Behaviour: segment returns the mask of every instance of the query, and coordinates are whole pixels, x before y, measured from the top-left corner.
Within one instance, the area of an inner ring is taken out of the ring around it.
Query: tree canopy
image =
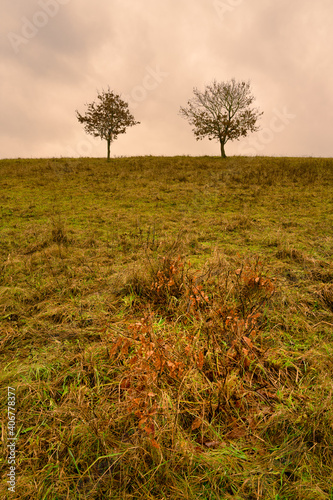
[[[107,158],[110,159],[110,144],[117,139],[118,135],[126,132],[126,128],[141,123],[136,121],[130,112],[127,104],[120,96],[109,89],[106,91],[99,92],[97,96],[98,102],[94,102],[86,104],[87,108],[86,113],[82,116],[76,109],[76,115],[79,122],[84,124],[85,131],[89,134],[107,141]]]
[[[260,129],[256,124],[257,120],[263,113],[256,108],[251,108],[251,105],[255,99],[250,90],[250,83],[245,81],[237,82],[233,79],[230,81],[218,83],[215,79],[202,93],[196,88],[193,89],[194,97],[188,101],[187,107],[180,107],[180,114],[189,121],[193,127],[193,131],[198,141],[206,137],[210,140],[216,140],[220,142],[221,156],[225,159],[225,145],[228,141],[239,140],[240,137],[244,137],[250,132],[254,132]]]

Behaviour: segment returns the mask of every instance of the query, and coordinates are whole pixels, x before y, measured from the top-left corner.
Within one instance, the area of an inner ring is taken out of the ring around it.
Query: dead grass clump
[[[57,218],[53,218],[52,220],[51,237],[51,241],[54,243],[61,244],[65,244],[69,242],[68,235],[67,237],[66,231],[65,224],[59,217]]]
[[[284,273],[284,275],[290,283],[295,284],[299,282],[300,278],[297,274],[290,269],[286,269]]]
[[[248,229],[252,227],[253,223],[249,216],[245,214],[239,214],[235,215],[227,222],[225,226],[225,230],[231,232],[239,230]]]
[[[46,248],[48,245],[48,241],[44,241],[42,242],[29,245],[25,251],[24,250],[24,255],[31,255],[37,252],[39,252]]]
[[[269,278],[264,276],[261,269],[261,262],[257,259],[254,263],[246,262],[239,268],[235,271],[236,279],[236,292],[243,317],[256,312],[261,309],[264,304],[271,298],[275,290],[274,282]]]
[[[329,269],[321,269],[317,267],[318,268],[310,269],[308,271],[308,275],[310,280],[313,281],[318,281],[320,282],[330,284],[328,283],[333,283],[333,272]]]
[[[307,261],[307,259],[303,252],[294,248],[282,248],[276,252],[275,256],[279,259],[289,259],[302,264]]]
[[[299,465],[299,474],[302,469],[301,463],[303,465],[312,463],[312,466],[320,461],[321,465],[317,470],[320,474],[320,467],[328,471],[331,466],[333,455],[333,435],[331,430],[333,425],[332,400],[332,393],[327,394],[317,394],[315,398],[304,397],[300,405],[296,401],[292,401],[293,395],[290,396],[289,408],[281,408],[268,418],[262,427],[262,435],[269,439],[272,446],[281,452],[284,448],[284,455],[289,463],[295,463],[295,459]],[[288,435],[292,439],[285,439]],[[297,469],[294,469],[297,475]],[[297,480],[301,480],[300,476]]]
[[[322,301],[329,310],[333,312],[333,284],[325,284],[327,285],[322,286],[318,293]]]
[[[201,282],[203,278],[191,268],[191,264],[185,261],[185,258],[180,255],[175,257],[170,254],[163,257],[158,256],[154,258],[146,255],[146,267],[139,266],[135,268],[125,277],[125,281],[120,287],[117,294],[124,296],[134,294],[134,301],[140,306],[149,304],[152,309],[168,315],[168,317],[174,313],[178,313],[182,310],[189,312],[199,307],[203,307],[208,299],[203,290],[203,286]]]

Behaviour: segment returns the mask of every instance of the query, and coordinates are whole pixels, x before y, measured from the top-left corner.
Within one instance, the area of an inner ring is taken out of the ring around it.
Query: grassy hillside
[[[0,486],[1,499],[191,499],[298,500],[333,499],[333,159],[172,157],[137,157],[111,159],[0,160],[0,335],[2,443],[8,445],[7,386],[16,389],[17,464],[15,494],[8,491],[4,480]],[[9,467],[6,456],[0,461],[2,476],[7,475]]]

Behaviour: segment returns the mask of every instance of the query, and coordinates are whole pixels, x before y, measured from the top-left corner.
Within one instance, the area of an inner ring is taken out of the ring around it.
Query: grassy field
[[[111,159],[0,160],[0,335],[2,444],[6,450],[8,434],[7,387],[15,388],[16,460],[16,492],[8,491],[5,479],[0,486],[0,497],[6,499],[69,499],[308,500],[333,499],[333,159],[297,158],[136,157]],[[0,459],[2,478],[9,473],[6,453]]]

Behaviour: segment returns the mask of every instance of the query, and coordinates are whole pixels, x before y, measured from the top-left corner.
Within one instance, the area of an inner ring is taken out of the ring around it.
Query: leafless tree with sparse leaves
[[[136,121],[128,108],[128,103],[121,99],[120,95],[116,94],[108,88],[108,90],[100,92],[97,97],[99,101],[86,104],[87,108],[85,115],[81,115],[76,109],[76,115],[79,122],[84,124],[85,131],[94,136],[107,141],[107,159],[110,160],[110,146],[113,141],[116,140],[119,134],[125,133],[126,128],[141,123]]]
[[[257,120],[263,113],[256,108],[251,108],[251,104],[255,99],[250,90],[250,83],[245,81],[237,82],[233,79],[230,81],[218,83],[215,79],[202,93],[196,88],[193,89],[194,97],[188,101],[187,107],[180,107],[180,115],[186,118],[193,127],[193,131],[198,141],[206,137],[210,140],[216,140],[220,142],[221,154],[222,158],[226,158],[225,145],[228,141],[237,140],[241,137],[245,137],[250,132],[254,132],[260,129],[256,125]]]

